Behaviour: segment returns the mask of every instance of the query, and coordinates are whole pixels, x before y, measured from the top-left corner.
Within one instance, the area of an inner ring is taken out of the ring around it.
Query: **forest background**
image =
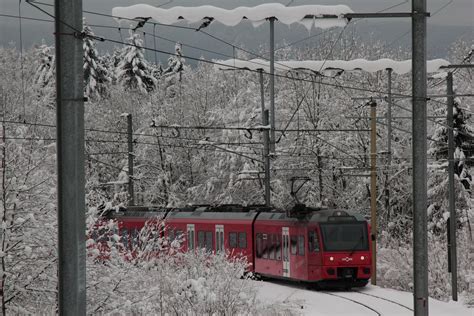
[[[124,113],[133,115],[134,181],[136,204],[164,206],[191,204],[263,204],[262,132],[227,129],[205,129],[201,127],[251,127],[262,126],[259,74],[244,70],[222,71],[204,59],[191,66],[185,58],[185,45],[177,43],[166,64],[155,64],[150,57],[146,58],[140,33],[131,31],[125,45],[117,46],[112,53],[98,54],[93,36],[86,37],[84,43],[86,149],[86,197],[90,230],[100,208],[127,204],[127,127]],[[2,310],[29,312],[48,309],[56,301],[56,188],[55,71],[54,48],[43,43],[21,53],[13,46],[0,47],[0,100],[2,124],[1,272]],[[291,177],[300,176],[310,178],[297,195],[298,201],[313,206],[324,206],[355,210],[368,215],[370,199],[369,170],[369,133],[337,131],[343,129],[369,129],[369,108],[364,100],[352,101],[352,96],[383,97],[387,90],[387,72],[374,73],[329,71],[316,73],[289,71],[276,80],[276,128],[292,130],[277,133],[278,143],[272,160],[271,203],[280,208],[290,208],[296,201],[291,195]],[[411,106],[409,99],[395,99],[393,108],[392,163],[387,165],[386,103],[382,97],[377,106],[377,162],[379,246],[379,285],[412,291],[412,213]],[[447,136],[445,99],[431,99],[428,103],[429,126],[428,193],[430,297],[448,300],[450,291],[450,279],[446,252],[447,192]],[[459,97],[455,99],[456,189],[456,206],[458,230],[459,289],[466,304],[474,304],[474,280],[472,230],[473,215],[472,173],[474,146],[472,98]],[[363,40],[352,31],[339,34],[326,34],[318,38],[317,46],[287,47],[277,51],[276,60],[374,59],[387,58],[398,60],[410,59],[410,52],[376,40]],[[473,54],[472,43],[461,38],[452,46],[447,60],[455,64],[470,62]],[[472,93],[473,70],[457,69],[454,74],[455,92]],[[88,298],[93,308],[103,312],[109,304],[116,307],[121,297],[93,295]],[[392,87],[395,94],[410,95],[411,75],[394,75]],[[115,276],[89,286],[99,292],[100,286],[107,287],[107,293],[116,293],[121,289],[118,267]],[[429,94],[443,94],[447,91],[444,73],[429,78]],[[99,276],[99,267],[89,261],[88,272]],[[254,56],[238,50],[234,57],[249,59]],[[264,79],[266,105],[269,99],[268,75]],[[85,23],[84,31],[92,36],[94,31]],[[265,55],[265,49],[261,48],[258,54]],[[184,126],[200,127],[186,130]]]

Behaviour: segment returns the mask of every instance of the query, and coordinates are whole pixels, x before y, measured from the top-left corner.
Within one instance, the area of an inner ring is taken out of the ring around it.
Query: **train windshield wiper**
[[[349,256],[353,256],[352,255],[355,251],[361,242],[362,241],[364,240],[364,235],[361,235],[359,239],[351,250],[351,253],[350,251]]]

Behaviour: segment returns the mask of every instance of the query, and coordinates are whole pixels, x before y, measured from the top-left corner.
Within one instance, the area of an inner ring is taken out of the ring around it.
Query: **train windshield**
[[[348,251],[369,250],[367,228],[366,222],[339,222],[337,223],[325,223],[320,225],[322,234],[324,249],[327,251]]]

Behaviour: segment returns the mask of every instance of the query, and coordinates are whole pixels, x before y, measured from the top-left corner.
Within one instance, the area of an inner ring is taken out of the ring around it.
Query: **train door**
[[[283,257],[282,255],[283,263],[283,276],[286,277],[290,277],[290,243],[289,228],[287,227],[282,227],[282,231],[283,251]]]
[[[216,242],[215,248],[216,252],[223,251],[224,251],[224,225],[215,225],[215,232],[216,236],[215,240]]]
[[[195,228],[194,224],[187,224],[187,247],[188,251],[191,250],[195,249]]]

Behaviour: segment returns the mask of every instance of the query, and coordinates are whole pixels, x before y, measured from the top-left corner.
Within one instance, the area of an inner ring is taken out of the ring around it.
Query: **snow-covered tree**
[[[458,222],[463,223],[469,221],[468,211],[472,208],[471,194],[472,184],[472,179],[468,157],[472,157],[474,150],[474,128],[471,122],[471,115],[462,104],[461,98],[455,98],[453,110],[453,127],[455,190],[455,197]],[[429,192],[428,190],[429,205],[428,212],[430,219],[430,227],[436,232],[444,232],[446,228],[446,222],[449,217],[447,196],[448,184],[447,170],[448,148],[448,128],[444,119],[436,121],[436,127],[430,145],[429,152],[436,161],[430,165]],[[437,113],[446,116],[447,110],[445,104],[437,103]]]
[[[176,74],[178,77],[178,81],[181,81],[182,77],[182,73],[184,69],[184,64],[185,60],[182,56],[182,44],[180,43],[176,43],[175,46],[175,55],[170,56],[168,59],[168,66],[167,68],[163,70],[163,75],[168,76],[170,76]]]
[[[106,85],[111,82],[111,79],[106,68],[101,62],[96,49],[95,44],[94,34],[91,28],[89,27],[84,18],[83,23],[83,31],[85,35],[83,43],[84,63],[83,69],[84,71],[84,90],[85,96],[91,99],[97,99],[106,93]]]
[[[0,107],[2,111],[2,122],[0,126],[0,273],[0,307],[3,315],[12,314],[34,314],[39,310],[50,313],[56,307],[56,297],[55,292],[57,287],[56,276],[56,231],[55,180],[54,173],[56,164],[55,153],[54,130],[49,127],[40,128],[32,124],[8,124],[3,121],[16,121],[20,113],[25,122],[34,117],[47,126],[48,122],[45,117],[48,113],[46,107],[36,106],[29,106],[22,109],[19,96],[21,92],[21,76],[14,62],[16,58],[0,50],[0,71],[8,80],[0,80]],[[37,96],[26,90],[24,96],[26,104],[35,104]],[[9,63],[3,63],[5,57],[12,58]],[[28,78],[29,73],[24,75]]]
[[[151,91],[155,88],[157,81],[152,74],[152,70],[145,58],[143,52],[143,42],[140,38],[139,35],[130,31],[130,37],[127,39],[130,45],[126,45],[122,50],[116,70],[116,74],[117,82],[129,90],[137,90],[146,93]]]
[[[90,313],[163,314],[190,315],[242,315],[259,314],[272,308],[256,300],[256,290],[251,281],[243,277],[248,264],[243,256],[232,258],[224,253],[211,255],[203,249],[184,253],[180,251],[182,239],[171,241],[160,236],[159,232],[164,228],[166,223],[152,219],[136,234],[134,239],[129,242],[117,233],[116,222],[102,222],[98,226],[93,214],[98,210],[91,209],[89,220],[89,236],[97,237],[87,241],[89,251],[88,262],[88,280],[94,280],[88,290],[88,307]]]
[[[54,107],[55,89],[55,73],[56,69],[55,60],[54,47],[46,45],[45,41],[43,40],[41,45],[37,46],[34,50],[35,68],[35,73],[33,77],[33,82],[34,88],[37,94],[39,99],[46,103],[48,105]]]

